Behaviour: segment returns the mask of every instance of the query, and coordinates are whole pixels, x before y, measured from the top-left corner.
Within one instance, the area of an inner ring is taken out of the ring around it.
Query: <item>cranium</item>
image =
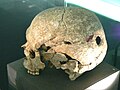
[[[106,54],[107,48],[107,44],[103,28],[99,20],[94,13],[85,9],[77,7],[54,7],[56,8],[51,8],[41,12],[34,18],[31,24],[28,28],[26,32],[26,36],[27,42],[21,47],[24,47],[24,53],[26,57],[24,61],[24,66],[27,70],[28,68],[28,73],[35,75],[38,75],[40,70],[43,70],[45,67],[45,61],[50,61],[50,63],[58,69],[63,69],[68,74],[70,79],[74,80],[83,73],[87,71],[91,70],[96,67],[96,66],[102,62]]]

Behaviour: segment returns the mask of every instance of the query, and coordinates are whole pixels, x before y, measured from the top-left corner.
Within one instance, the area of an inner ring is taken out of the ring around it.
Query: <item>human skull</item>
[[[31,24],[28,28],[26,32],[26,36],[27,42],[21,47],[24,47],[24,53],[26,57],[26,58],[23,63],[25,68],[28,69],[28,73],[32,74],[33,75],[39,75],[39,71],[44,69],[45,67],[45,62],[48,61],[57,69],[63,69],[68,74],[70,79],[74,80],[82,74],[87,71],[91,70],[96,67],[96,66],[102,62],[106,54],[107,48],[107,44],[103,28],[100,22],[94,13],[85,9],[78,7],[54,7],[41,12],[34,18]]]

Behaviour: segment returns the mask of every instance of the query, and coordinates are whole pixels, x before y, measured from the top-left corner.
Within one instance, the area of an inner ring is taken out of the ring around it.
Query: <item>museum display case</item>
[[[0,45],[0,50],[3,52],[0,52],[1,57],[0,64],[0,72],[2,72],[0,75],[0,90],[7,90],[7,84],[9,88],[9,90],[24,90],[28,89],[33,90],[45,90],[57,90],[55,89],[64,90],[82,90],[87,89],[85,90],[94,89],[101,89],[116,90],[120,87],[119,85],[120,65],[120,19],[119,17],[120,13],[119,8],[120,10],[120,4],[119,0],[90,0],[92,1],[84,0],[33,0],[10,0],[4,1],[6,0],[1,0],[0,3],[0,24],[1,22],[0,28],[1,26],[0,33],[0,39],[2,42]],[[96,15],[99,19],[104,29],[105,34],[106,36],[106,40],[108,45],[108,49],[105,57],[102,63],[92,70],[86,72],[75,80],[76,81],[70,81],[67,74],[64,71],[60,70],[56,70],[55,68],[49,69],[47,66],[39,76],[35,76],[29,75],[23,65],[24,60],[23,59],[25,56],[21,47],[21,45],[22,45],[26,42],[25,35],[26,30],[29,26],[34,17],[40,12],[47,9],[53,7],[57,7],[55,6],[74,7],[81,7],[89,10],[95,13]],[[103,87],[98,87],[101,86]]]

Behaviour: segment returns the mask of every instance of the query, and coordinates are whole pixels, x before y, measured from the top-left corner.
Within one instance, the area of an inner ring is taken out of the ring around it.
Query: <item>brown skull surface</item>
[[[58,69],[63,69],[68,75],[69,73],[69,79],[74,80],[83,73],[87,71],[91,70],[96,67],[96,66],[102,62],[106,54],[107,49],[107,45],[105,36],[104,31],[100,22],[94,13],[82,8],[72,7],[54,7],[56,8],[51,8],[41,12],[35,17],[26,32],[26,36],[27,42],[21,47],[24,47],[24,53],[26,57],[26,58],[23,63],[25,68],[28,69],[28,73],[35,75],[38,75],[40,70],[44,69],[46,60],[50,61],[50,63]]]

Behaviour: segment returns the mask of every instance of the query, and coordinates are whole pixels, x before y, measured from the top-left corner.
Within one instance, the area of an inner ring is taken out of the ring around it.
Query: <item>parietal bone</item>
[[[82,74],[87,71],[91,70],[96,67],[96,66],[102,62],[106,54],[107,48],[107,44],[105,34],[102,26],[99,20],[96,15],[92,12],[83,8],[77,7],[53,7],[55,8],[50,8],[41,12],[37,15],[35,17],[31,23],[26,32],[26,38],[27,42],[23,45],[22,46],[24,49],[24,53],[26,57],[23,64],[30,74],[35,75],[39,75],[39,71],[44,69],[46,65],[45,62],[48,61],[50,62],[51,66],[53,66],[57,69],[61,69],[65,71],[69,76],[70,80],[74,80]]]

